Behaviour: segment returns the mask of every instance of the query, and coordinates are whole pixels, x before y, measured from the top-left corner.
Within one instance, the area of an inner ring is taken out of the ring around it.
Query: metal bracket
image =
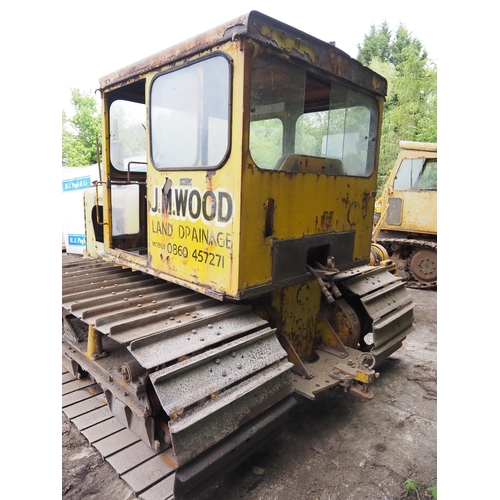
[[[290,370],[308,380],[314,377],[308,371],[300,358],[286,336],[282,335],[278,335],[278,339],[281,345],[288,355],[288,360],[294,365]]]

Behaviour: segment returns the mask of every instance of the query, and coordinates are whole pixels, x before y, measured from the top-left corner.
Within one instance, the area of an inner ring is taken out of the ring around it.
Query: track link
[[[206,468],[215,473],[216,466],[227,469],[230,465],[224,455],[230,454],[236,466],[239,454],[244,458],[263,435],[276,430],[274,421],[281,423],[290,406],[292,386],[289,363],[273,329],[246,306],[218,301],[143,273],[100,261],[83,259],[63,266],[63,364],[75,378],[81,373],[91,374],[84,380],[72,380],[63,397],[63,411],[141,498],[192,498],[191,494],[211,478],[199,472]],[[87,352],[93,330],[98,331],[100,345],[97,354]],[[241,450],[233,453],[234,443],[239,443]],[[214,454],[214,449],[227,450]],[[135,457],[142,457],[137,464]]]
[[[175,471],[172,447],[164,446],[157,450],[153,450],[121,423],[111,412],[107,404],[102,388],[89,377],[78,379],[63,368],[62,375],[62,411],[88,441],[114,469],[121,479],[125,481],[140,498],[146,500],[169,500],[174,498],[173,490]]]

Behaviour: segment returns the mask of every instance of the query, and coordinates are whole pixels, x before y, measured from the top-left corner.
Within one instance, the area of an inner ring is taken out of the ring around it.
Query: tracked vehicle
[[[268,441],[282,426],[299,395],[313,400],[323,390],[335,387],[369,399],[379,363],[396,350],[413,328],[413,303],[401,280],[382,266],[369,266],[369,259],[385,80],[334,46],[257,12],[251,12],[201,35],[101,78],[103,128],[102,179],[85,193],[86,256],[63,264],[63,411],[141,498],[193,498]]]
[[[400,141],[400,150],[394,166],[384,187],[380,201],[380,215],[373,232],[372,252],[375,256],[371,263],[389,258],[397,269],[397,273],[410,288],[433,289],[437,287],[437,144],[412,141]]]

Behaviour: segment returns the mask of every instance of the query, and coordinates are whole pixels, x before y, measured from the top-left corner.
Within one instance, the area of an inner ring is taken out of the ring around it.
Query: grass
[[[419,490],[422,490],[422,485],[415,479],[411,478],[406,480],[404,485],[407,492],[410,493],[415,493],[418,499],[420,500]],[[432,486],[425,489],[426,492],[429,492],[433,500],[437,500],[437,486]]]

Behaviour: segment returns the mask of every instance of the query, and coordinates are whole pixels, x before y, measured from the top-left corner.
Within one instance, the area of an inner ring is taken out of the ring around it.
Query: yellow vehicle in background
[[[407,286],[417,288],[435,288],[437,284],[437,144],[408,141],[400,141],[401,149],[393,169],[386,183],[381,197],[377,202],[379,213],[374,216],[376,222],[373,234],[372,253],[376,255],[378,261],[389,259],[396,265],[398,275],[406,282]]]
[[[388,82],[334,46],[259,13],[252,12],[101,78],[103,133],[102,179],[85,192],[86,257],[63,265],[63,318],[64,412],[142,499],[194,498],[279,431],[298,395],[309,399],[334,386],[364,398],[372,398],[371,384],[379,377],[374,368],[399,348],[413,328],[413,302],[402,281],[382,267],[369,265],[383,106]]]

